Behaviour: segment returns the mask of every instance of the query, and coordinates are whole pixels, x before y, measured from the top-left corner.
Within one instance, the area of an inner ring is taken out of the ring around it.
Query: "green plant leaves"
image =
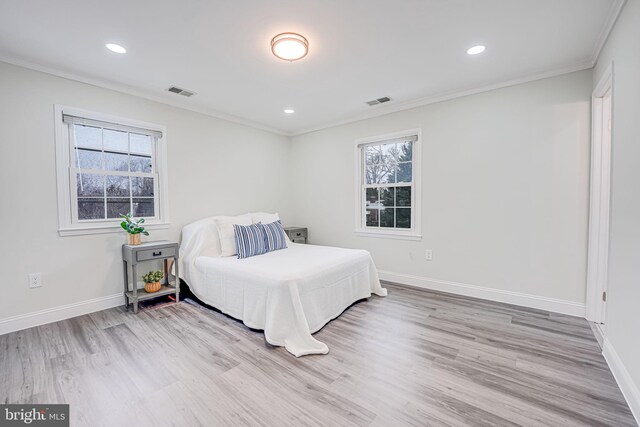
[[[127,213],[128,214],[123,214],[119,215],[123,218],[123,220],[120,225],[127,233],[132,234],[143,234],[147,237],[149,234],[141,224],[145,223],[145,218],[141,218],[136,221],[134,221],[131,214]]]
[[[151,271],[146,274],[142,276],[142,280],[146,283],[153,283],[161,281],[164,276],[163,272],[159,270],[155,271]]]

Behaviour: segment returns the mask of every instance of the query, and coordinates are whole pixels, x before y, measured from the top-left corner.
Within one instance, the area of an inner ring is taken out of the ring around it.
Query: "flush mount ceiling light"
[[[472,47],[467,50],[467,54],[472,55],[476,55],[481,53],[485,51],[486,47],[483,45],[477,45]]]
[[[106,46],[106,48],[113,52],[117,53],[122,54],[126,53],[127,51],[123,46],[116,44],[112,43],[108,43],[104,46]]]
[[[308,52],[308,48],[309,44],[306,38],[299,34],[295,33],[281,33],[274,37],[271,42],[271,49],[273,54],[278,58],[292,62],[293,61],[298,60],[306,56]]]
[[[295,110],[288,108],[286,109],[284,109],[284,113],[287,114],[291,114],[295,113]]]

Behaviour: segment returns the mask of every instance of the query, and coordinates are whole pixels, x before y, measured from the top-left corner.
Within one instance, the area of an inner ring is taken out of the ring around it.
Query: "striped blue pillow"
[[[280,220],[271,223],[265,224],[261,224],[263,227],[265,235],[265,241],[266,247],[268,252],[287,248],[285,233]]]
[[[246,226],[234,224],[234,232],[237,249],[237,258],[241,259],[263,254],[267,252],[265,233],[261,223]]]

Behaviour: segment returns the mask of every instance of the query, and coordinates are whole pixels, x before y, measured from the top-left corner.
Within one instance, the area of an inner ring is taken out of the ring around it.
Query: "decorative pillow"
[[[254,212],[256,213],[251,213],[252,217],[253,224],[260,222],[264,224],[271,223],[281,220],[278,213]],[[285,239],[287,243],[292,243],[289,237],[285,232]]]
[[[263,254],[267,252],[264,228],[262,224],[258,223],[245,226],[233,224],[236,245],[237,249],[237,257],[241,259]]]
[[[232,256],[237,254],[235,235],[233,226],[234,224],[243,225],[252,225],[252,219],[250,214],[246,214],[233,217],[219,217],[215,219],[216,226],[218,231],[220,243],[220,252],[221,256]]]
[[[268,252],[287,248],[286,234],[285,233],[280,220],[274,222],[266,224],[261,224],[264,230],[266,247]]]

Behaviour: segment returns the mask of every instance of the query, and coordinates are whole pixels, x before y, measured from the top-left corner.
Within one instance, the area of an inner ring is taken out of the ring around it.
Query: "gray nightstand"
[[[299,243],[306,244],[308,236],[308,232],[307,228],[299,227],[284,227],[285,232],[293,243]]]
[[[166,241],[157,241],[153,242],[149,242],[138,245],[130,245],[126,244],[122,246],[122,253],[124,276],[124,286],[125,302],[127,310],[132,303],[134,313],[138,313],[138,302],[144,300],[161,296],[175,293],[176,302],[179,302],[179,274],[178,265],[179,247],[177,243]],[[137,286],[137,264],[141,262],[149,261],[152,260],[163,260],[163,264],[165,275],[164,283],[158,292],[148,293],[143,290],[138,291]],[[167,260],[173,258],[175,269],[175,280],[171,283],[169,279],[170,271]],[[129,266],[131,267],[132,287],[132,291],[128,291],[129,283]]]

